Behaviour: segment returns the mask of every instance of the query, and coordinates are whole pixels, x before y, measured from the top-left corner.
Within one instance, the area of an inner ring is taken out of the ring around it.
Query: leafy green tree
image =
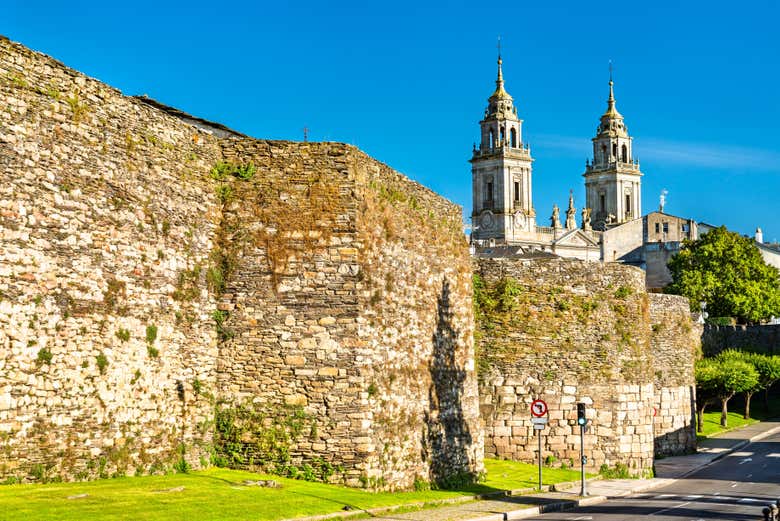
[[[750,353],[746,355],[747,359],[755,368],[758,372],[759,376],[759,389],[764,389],[764,402],[767,412],[769,408],[768,397],[769,391],[773,384],[780,380],[780,356],[773,356],[756,353]],[[745,418],[749,418],[749,397],[746,396],[746,405]]]
[[[718,362],[711,358],[697,360],[695,367],[696,391],[697,433],[703,431],[703,415],[706,407],[714,402],[717,396],[718,380]]]
[[[738,349],[728,349],[721,352],[717,358],[720,360],[734,360],[746,362],[752,366],[758,373],[758,377],[754,386],[744,389],[743,393],[745,401],[744,419],[750,418],[750,406],[752,397],[755,393],[764,388],[764,385],[761,379],[761,373],[757,365],[767,365],[763,359],[765,355],[737,350]]]
[[[721,402],[721,426],[727,427],[728,401],[736,394],[756,389],[758,385],[759,374],[752,364],[737,356],[732,353],[724,352],[714,359],[716,369],[715,384],[715,393]]]
[[[733,316],[741,323],[756,322],[780,315],[780,273],[775,267],[767,265],[752,240],[721,227],[704,234],[696,241],[684,241],[682,249],[667,263],[674,281],[666,288],[667,292],[688,297],[693,311],[697,310],[700,302],[704,301],[711,316]]]

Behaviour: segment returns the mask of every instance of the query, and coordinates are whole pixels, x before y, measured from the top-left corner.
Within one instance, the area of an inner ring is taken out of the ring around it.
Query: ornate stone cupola
[[[496,89],[488,99],[488,105],[480,122],[481,131],[479,145],[474,145],[470,161],[472,165],[473,208],[472,213],[472,240],[494,240],[499,243],[510,243],[527,233],[535,233],[536,225],[531,192],[531,173],[533,160],[530,154],[530,147],[522,140],[522,120],[518,118],[517,109],[514,105],[512,96],[505,90],[501,55],[499,50]]]
[[[592,220],[594,229],[605,229],[610,226],[641,217],[641,173],[638,160],[633,157],[632,139],[628,133],[623,117],[617,109],[614,94],[614,84],[610,67],[609,95],[607,110],[601,117],[593,142],[593,159],[586,162],[585,181],[587,207],[591,210]]]

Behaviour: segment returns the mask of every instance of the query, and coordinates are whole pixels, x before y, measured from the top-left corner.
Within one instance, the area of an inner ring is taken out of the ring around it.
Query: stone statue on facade
[[[591,231],[591,208],[583,208],[582,213],[582,229],[586,231]]]
[[[553,211],[552,215],[550,219],[551,223],[551,225],[554,229],[558,229],[562,228],[560,220],[560,214],[559,209],[555,203],[553,206]]]
[[[569,205],[566,214],[566,230],[572,230],[577,227],[576,222],[576,208],[574,207],[574,203],[573,190],[570,190]]]

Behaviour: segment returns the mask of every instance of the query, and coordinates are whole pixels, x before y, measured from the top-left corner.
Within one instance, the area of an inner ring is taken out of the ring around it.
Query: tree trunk
[[[746,419],[750,419],[750,405],[752,396],[755,392],[746,392],[745,395],[745,409],[743,418]]]
[[[702,405],[697,406],[697,432],[699,433],[703,432],[703,416],[706,405],[708,405],[704,402],[700,404]]]
[[[728,408],[728,402],[733,395],[733,393],[729,395],[721,397],[722,406],[721,417],[721,421],[720,423],[723,428],[728,426],[727,422]]]

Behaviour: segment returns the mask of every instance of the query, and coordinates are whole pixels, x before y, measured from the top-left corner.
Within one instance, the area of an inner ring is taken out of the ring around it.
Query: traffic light
[[[587,424],[586,411],[586,405],[583,403],[577,403],[577,421],[578,425],[583,426]]]

